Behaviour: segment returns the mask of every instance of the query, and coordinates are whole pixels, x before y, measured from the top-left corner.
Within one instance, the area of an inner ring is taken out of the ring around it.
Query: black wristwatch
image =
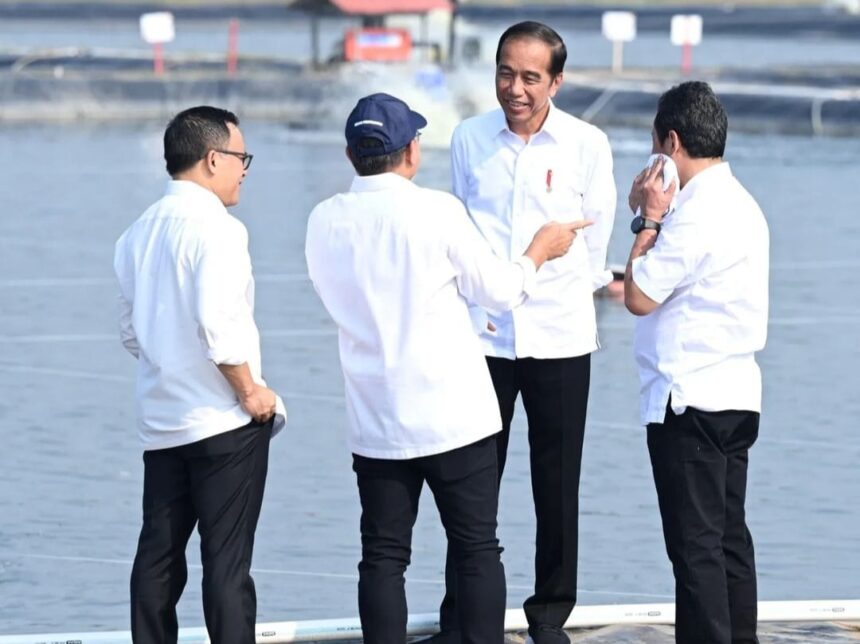
[[[643,230],[654,230],[659,233],[661,229],[661,223],[638,215],[632,219],[631,226],[630,225],[631,231],[635,234],[637,234]]]

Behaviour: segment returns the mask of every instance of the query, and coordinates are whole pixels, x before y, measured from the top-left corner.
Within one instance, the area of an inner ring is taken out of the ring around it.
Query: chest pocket
[[[529,169],[525,184],[526,188],[525,200],[529,208],[543,213],[547,220],[567,222],[582,219],[583,196],[586,188],[586,178],[568,163],[551,168],[535,164]]]

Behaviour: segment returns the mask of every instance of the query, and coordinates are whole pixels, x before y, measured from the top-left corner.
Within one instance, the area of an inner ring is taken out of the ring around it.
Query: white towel
[[[655,163],[657,159],[662,157],[664,161],[663,170],[663,189],[665,193],[675,181],[676,186],[676,191],[669,208],[670,211],[675,208],[680,185],[677,168],[673,160],[668,156],[664,154],[652,154],[647,161],[646,168],[650,168]],[[637,208],[635,215],[641,216],[641,209]]]

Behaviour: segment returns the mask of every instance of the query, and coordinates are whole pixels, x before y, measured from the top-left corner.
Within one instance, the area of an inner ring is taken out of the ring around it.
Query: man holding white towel
[[[761,374],[754,355],[764,347],[767,332],[769,239],[767,223],[754,198],[742,187],[723,158],[727,133],[727,114],[706,82],[686,82],[661,95],[653,128],[653,152],[668,156],[677,168],[680,190],[664,181],[665,161],[661,157],[635,179],[630,196],[630,208],[642,210],[631,226],[635,237],[625,275],[625,304],[637,319],[634,345],[641,383],[640,409],[649,449],[667,549],[676,580],[676,641],[683,644],[739,644],[756,642],[757,596],[753,543],[745,518],[748,452],[757,438],[761,405]]]

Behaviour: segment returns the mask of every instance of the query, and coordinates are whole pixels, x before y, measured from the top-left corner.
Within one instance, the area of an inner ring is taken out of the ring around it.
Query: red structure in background
[[[453,14],[458,3],[454,0],[294,0],[290,8],[308,12],[311,19],[311,36],[312,60],[314,65],[321,65],[319,22],[326,17],[353,16],[361,20],[361,28],[347,29],[343,42],[342,61],[379,61],[398,62],[408,60],[414,48],[421,47],[433,50],[438,61],[440,49],[439,43],[427,42],[427,13],[439,10]],[[421,33],[416,41],[410,33],[400,29],[386,28],[386,16],[399,14],[414,14],[421,17]],[[454,22],[453,15],[449,21],[449,52],[453,51],[454,37]]]
[[[227,65],[227,71],[228,75],[233,76],[236,74],[238,62],[238,46],[239,20],[234,18],[230,20],[228,28],[228,42]]]
[[[412,51],[412,38],[407,29],[385,28],[362,28],[346,30],[344,41],[344,60],[349,62],[356,61],[399,62],[408,60]]]
[[[358,15],[404,14],[420,14],[439,9],[451,11],[452,7],[452,0],[328,0],[329,3],[344,13]]]

